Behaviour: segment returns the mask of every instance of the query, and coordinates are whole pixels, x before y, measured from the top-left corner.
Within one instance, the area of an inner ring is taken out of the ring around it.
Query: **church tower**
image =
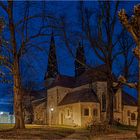
[[[58,68],[56,55],[56,51],[54,38],[53,31],[52,34],[50,44],[50,48],[48,57],[48,61],[47,72],[45,78],[45,79],[50,78],[55,78],[58,73]]]
[[[86,64],[86,60],[84,52],[84,48],[82,44],[81,46],[81,44],[79,41],[79,45],[76,51],[76,55],[75,66],[75,77],[76,77],[80,76],[84,71],[85,73],[85,69],[86,69],[84,64]]]

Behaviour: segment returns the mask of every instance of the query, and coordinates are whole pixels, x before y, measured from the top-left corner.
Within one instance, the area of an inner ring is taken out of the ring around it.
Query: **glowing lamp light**
[[[49,109],[52,111],[54,111],[54,108]]]
[[[4,112],[0,112],[0,115],[4,114],[2,113]]]

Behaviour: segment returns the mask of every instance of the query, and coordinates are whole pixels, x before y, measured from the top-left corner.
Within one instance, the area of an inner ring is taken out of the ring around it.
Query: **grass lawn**
[[[112,127],[113,131],[109,133],[101,134],[100,133],[96,135],[92,134],[92,132],[90,133],[88,132],[90,131],[82,128],[76,128],[65,126],[51,126],[51,127],[44,125],[26,125],[26,129],[20,130],[16,130],[12,129],[14,125],[8,124],[0,124],[0,139],[8,139],[12,140],[19,139],[26,139],[24,140],[33,139],[37,140],[41,139],[50,140],[55,140],[62,139],[66,137],[67,137],[67,140],[77,139],[82,140],[87,140],[89,137],[91,140],[95,140],[97,139],[101,140],[105,140],[105,137],[107,140],[111,140],[115,139],[118,140],[123,139],[127,139],[129,140],[136,139],[135,131],[133,130],[136,130],[136,127],[119,125],[120,126],[114,126]]]
[[[15,125],[7,124],[0,124],[0,139],[11,139],[9,140],[16,139],[43,139],[47,140],[47,139],[49,140],[60,139],[64,138],[73,133],[74,133],[75,130],[72,128],[56,127],[51,127],[44,125],[26,125],[26,129],[21,130],[17,130],[11,129]]]
[[[0,131],[3,130],[11,129],[15,126],[12,124],[0,124]]]
[[[114,129],[119,130],[117,131],[127,130],[130,131],[128,130],[132,131],[136,131],[136,126],[132,126],[122,125],[117,125],[119,126],[114,126]]]

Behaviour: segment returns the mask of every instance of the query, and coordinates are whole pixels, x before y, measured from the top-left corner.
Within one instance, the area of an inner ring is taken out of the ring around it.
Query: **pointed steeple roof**
[[[45,77],[45,79],[50,78],[55,78],[58,72],[58,67],[57,63],[56,50],[54,37],[53,30],[52,32],[50,44],[50,48],[49,51],[48,60],[47,73]]]

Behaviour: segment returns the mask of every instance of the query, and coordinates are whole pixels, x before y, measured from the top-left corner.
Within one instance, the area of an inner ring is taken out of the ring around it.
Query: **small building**
[[[59,117],[58,124],[63,125],[81,126],[85,126],[84,125],[89,123],[92,121],[100,122],[100,104],[97,96],[94,91],[88,88],[86,88],[81,90],[71,92],[66,95],[63,99],[58,105],[58,109],[59,115],[58,113]],[[52,119],[54,118],[55,119],[53,116]]]
[[[13,111],[13,105],[9,103],[5,102],[7,101],[4,102],[5,101],[1,102],[0,107],[0,123],[8,123],[12,124],[15,123],[15,117]]]
[[[11,124],[15,123],[15,118],[13,114],[9,112],[6,112],[0,111],[0,123],[7,123],[5,124],[9,123]]]

